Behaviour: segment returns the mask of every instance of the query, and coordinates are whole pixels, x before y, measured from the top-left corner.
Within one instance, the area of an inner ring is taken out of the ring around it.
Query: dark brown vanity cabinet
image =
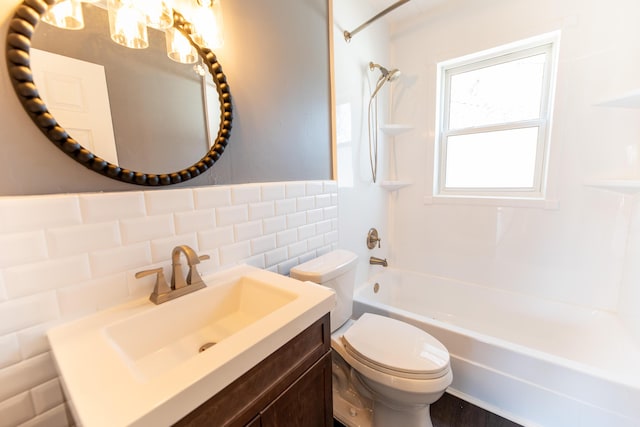
[[[329,313],[320,319],[199,407],[174,425],[181,427],[221,426],[278,427],[333,427],[332,402],[330,332]]]

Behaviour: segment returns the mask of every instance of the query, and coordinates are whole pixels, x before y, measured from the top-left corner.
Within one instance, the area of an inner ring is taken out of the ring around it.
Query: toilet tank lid
[[[346,250],[338,249],[325,254],[294,267],[290,271],[290,276],[296,279],[304,281],[311,281],[317,283],[323,283],[333,279],[355,267],[358,258],[356,254]]]

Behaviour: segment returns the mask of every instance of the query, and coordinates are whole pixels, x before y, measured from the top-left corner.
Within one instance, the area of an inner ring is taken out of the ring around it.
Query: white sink
[[[258,363],[333,308],[335,304],[334,293],[326,288],[247,266],[241,266],[203,278],[208,287],[157,306],[143,298],[52,329],[48,335],[59,372],[77,422],[85,427],[100,426],[148,426],[170,425],[197,407]]]
[[[154,309],[130,317],[106,327],[104,331],[115,347],[119,349],[130,369],[143,380],[162,375],[168,370],[199,354],[199,349],[204,346],[218,343],[296,299],[298,294],[269,284],[254,277],[243,276],[214,287],[209,287],[161,305]],[[216,351],[212,346],[207,350]]]

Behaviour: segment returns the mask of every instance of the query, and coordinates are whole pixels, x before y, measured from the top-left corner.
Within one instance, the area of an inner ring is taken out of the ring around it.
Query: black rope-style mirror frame
[[[92,170],[113,179],[139,185],[150,186],[162,186],[180,183],[198,176],[210,168],[222,155],[229,142],[232,118],[232,104],[229,85],[215,54],[208,48],[198,46],[191,38],[192,26],[182,15],[174,10],[174,27],[184,34],[195,48],[212,75],[216,86],[220,105],[221,119],[217,136],[212,147],[204,157],[190,167],[179,171],[163,174],[151,174],[130,170],[104,160],[82,146],[67,133],[48,110],[37,89],[30,66],[30,56],[31,38],[41,17],[56,0],[24,0],[11,20],[7,37],[6,56],[10,79],[17,95],[25,110],[36,125],[56,146],[79,163]]]

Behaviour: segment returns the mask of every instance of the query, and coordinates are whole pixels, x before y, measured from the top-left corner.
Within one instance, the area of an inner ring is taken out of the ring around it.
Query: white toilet
[[[348,427],[432,427],[428,406],[441,397],[452,381],[448,350],[431,335],[409,324],[390,318],[365,312],[357,321],[351,319],[357,255],[345,250],[335,250],[291,269],[290,276],[303,281],[310,281],[335,289],[337,296],[337,306],[331,313],[333,361],[333,393],[334,417]]]

